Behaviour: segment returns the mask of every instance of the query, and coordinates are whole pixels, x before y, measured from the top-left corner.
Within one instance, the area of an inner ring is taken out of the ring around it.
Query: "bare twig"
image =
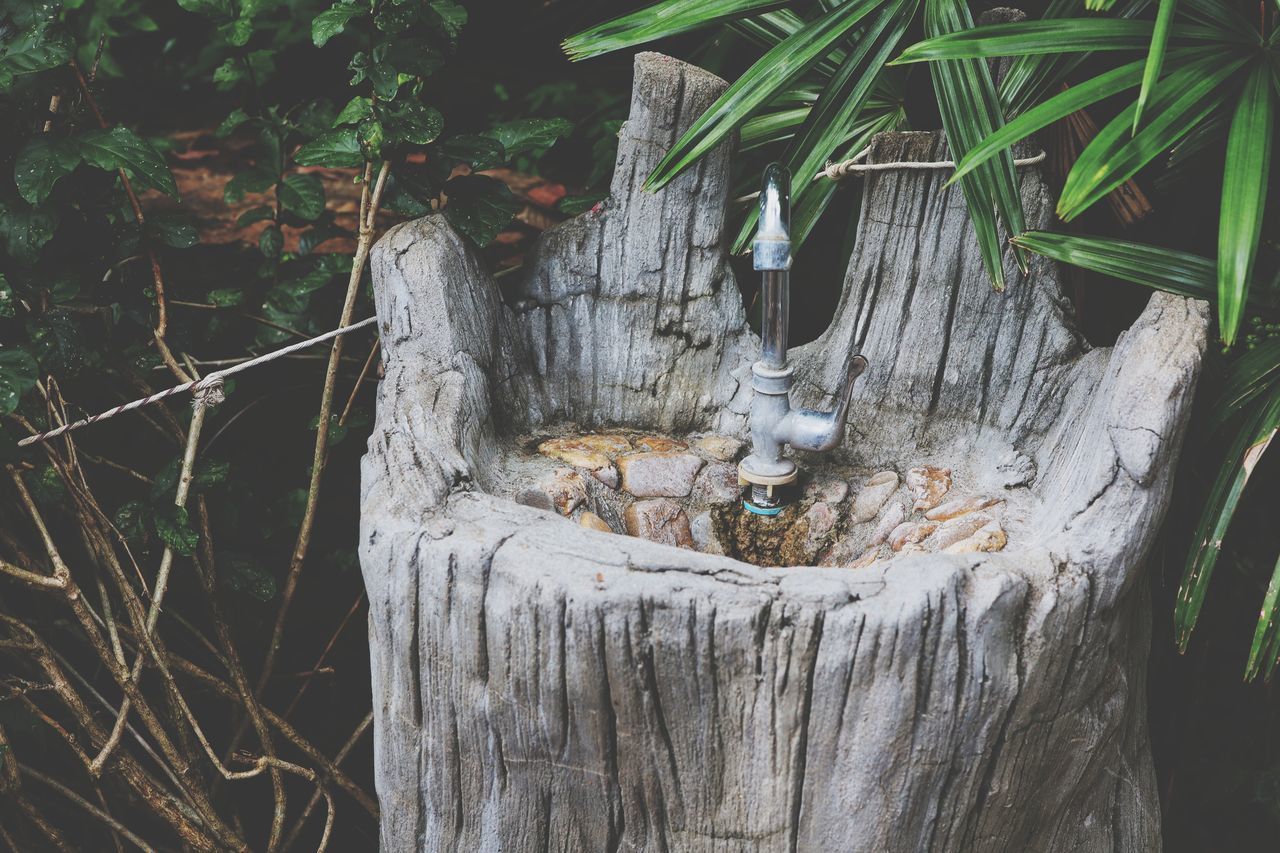
[[[42,783],[55,791],[87,813],[100,821],[144,851],[153,851],[152,847],[105,811],[89,802],[79,794],[52,778],[26,765],[19,764],[18,768],[22,774]]]
[[[363,719],[333,759],[335,766],[340,765],[371,725],[373,718],[372,710]],[[290,849],[297,839],[307,820],[319,801],[322,792],[317,791],[308,802],[286,839],[282,848],[284,850]]]
[[[364,601],[364,592],[362,591],[344,617],[328,641],[319,657],[306,676],[302,684],[283,714],[283,718],[289,718],[309,685],[315,672],[320,669],[331,650],[351,619],[357,612]]]
[[[363,365],[337,423],[341,426],[345,425],[352,409],[356,398],[369,372],[380,346],[380,338],[375,338],[370,351]]]
[[[259,697],[270,680],[283,638],[284,627],[306,556],[314,524],[322,476],[327,454],[329,424],[332,414],[334,392],[343,343],[342,338],[336,338],[331,350],[322,393],[310,481],[303,516],[282,595],[281,602],[256,689]],[[369,184],[373,164],[367,164],[360,208],[358,240],[339,326],[348,326],[351,321],[362,275],[373,240],[375,221],[389,169],[389,162],[383,161],[372,191]]]

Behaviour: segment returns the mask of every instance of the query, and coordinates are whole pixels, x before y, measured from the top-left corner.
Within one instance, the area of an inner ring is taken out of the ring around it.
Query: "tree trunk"
[[[834,321],[821,339],[795,350],[800,403],[829,401],[849,347],[859,346],[872,365],[856,391],[842,454],[873,470],[944,462],[1006,495],[1019,512],[1019,534],[1002,553],[900,553],[865,568],[767,568],[591,529],[501,497],[496,470],[513,435],[558,424],[745,434],[751,360],[759,352],[724,252],[731,148],[724,146],[656,194],[639,187],[664,152],[725,87],[718,78],[665,56],[641,54],[609,202],[546,233],[518,282],[498,288],[442,216],[398,226],[374,249],[373,270],[386,370],[364,468],[360,555],[369,594],[376,741],[375,760],[384,850],[974,851],[1158,850],[1158,803],[1144,716],[1149,614],[1141,567],[1164,510],[1206,338],[1205,305],[1159,293],[1114,347],[1091,349],[1076,331],[1053,264],[1032,256],[1027,275],[1007,256],[1005,293],[990,289],[959,188],[945,188],[946,171],[884,171],[867,174],[858,238]],[[946,142],[934,132],[877,136],[869,162],[946,159]],[[1053,204],[1035,169],[1019,172],[1029,226],[1048,224]]]

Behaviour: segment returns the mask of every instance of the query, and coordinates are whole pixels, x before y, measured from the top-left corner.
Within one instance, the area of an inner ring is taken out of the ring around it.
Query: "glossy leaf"
[[[502,123],[493,125],[484,135],[489,136],[501,144],[508,159],[529,153],[536,153],[547,149],[559,139],[571,133],[574,126],[572,122],[558,118],[533,118]]]
[[[884,0],[849,0],[816,19],[771,49],[736,81],[690,128],[675,144],[651,174],[645,185],[647,189],[658,189],[667,184],[704,154],[711,150],[745,122],[840,42],[861,20],[880,6]]]
[[[1129,178],[1182,137],[1226,98],[1227,92],[1223,84],[1243,66],[1245,59],[1214,56],[1191,62],[1169,75],[1151,103],[1151,118],[1136,135],[1129,135],[1136,104],[1131,105],[1105,126],[1081,153],[1067,178],[1058,203],[1058,215],[1066,221],[1071,220]]]
[[[364,164],[364,157],[356,130],[350,127],[345,127],[327,133],[300,147],[294,155],[294,161],[300,165],[307,165],[337,167],[357,167]]]
[[[1269,177],[1276,94],[1272,89],[1272,69],[1267,62],[1259,62],[1249,76],[1235,109],[1228,134],[1219,222],[1218,257],[1218,314],[1221,338],[1226,345],[1234,344],[1245,304],[1261,231]]]
[[[339,3],[315,16],[312,22],[312,37],[315,47],[323,47],[329,40],[344,31],[348,21],[368,11],[352,3]]]
[[[476,175],[466,175],[451,179],[445,186],[445,192],[448,198],[446,213],[450,223],[460,232],[482,247],[492,241],[512,220],[520,205],[505,184],[486,176]]]
[[[1235,438],[1212,487],[1196,531],[1193,549],[1189,557],[1178,593],[1174,614],[1176,638],[1180,650],[1185,651],[1196,622],[1226,534],[1247,482],[1280,426],[1280,386],[1276,386],[1254,406],[1250,418]]]
[[[178,193],[176,184],[163,158],[152,146],[127,127],[115,127],[107,130],[94,129],[84,132],[79,138],[81,153],[85,162],[106,170],[124,169],[133,178],[139,189],[156,189],[176,198]]]
[[[783,0],[666,0],[590,28],[565,39],[561,46],[571,59],[580,60],[627,48],[723,22],[732,18],[783,5]]]
[[[33,137],[16,157],[14,168],[14,179],[20,195],[31,204],[40,204],[47,198],[57,180],[73,171],[82,158],[74,140],[51,138],[45,133]]]
[[[5,348],[0,350],[0,415],[12,413],[17,407],[22,396],[34,387],[38,376],[38,367],[35,359],[26,350]]]
[[[277,187],[277,193],[281,206],[286,210],[307,221],[313,221],[323,213],[325,206],[325,193],[322,183],[315,175],[295,173],[287,176]]]

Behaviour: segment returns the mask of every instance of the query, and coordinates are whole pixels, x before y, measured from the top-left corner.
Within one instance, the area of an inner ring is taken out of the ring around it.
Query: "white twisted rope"
[[[866,157],[870,149],[866,148],[850,159],[836,163],[828,163],[826,167],[814,177],[814,181],[825,177],[832,180],[839,180],[851,174],[861,174],[878,171],[905,170],[928,170],[953,169],[957,164],[953,161],[902,161],[868,164],[860,162]],[[1014,166],[1019,168],[1038,164],[1046,159],[1046,153],[1041,151],[1032,157],[1015,159]]]
[[[376,321],[376,316],[361,321],[285,347],[255,358],[209,374],[202,379],[184,383],[63,426],[24,438],[18,442],[20,447],[54,438],[63,434],[167,398],[186,391],[191,391],[194,395],[193,406],[202,407],[218,405],[224,400],[223,383],[225,378],[253,367],[273,361],[297,351],[368,326]]]

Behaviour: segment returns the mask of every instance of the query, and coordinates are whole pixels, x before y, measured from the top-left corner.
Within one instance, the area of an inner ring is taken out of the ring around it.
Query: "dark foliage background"
[[[491,165],[483,192],[444,191],[454,211],[477,198],[470,234],[496,269],[513,267],[538,231],[598,200],[607,190],[617,127],[625,116],[632,61],[627,50],[575,65],[563,58],[561,38],[642,3],[589,4],[578,0],[470,0],[465,27],[434,72],[399,84],[395,98],[439,111],[444,130],[426,143],[395,143],[347,162],[298,163],[297,147],[324,136],[337,112],[370,84],[350,85],[352,57],[370,47],[359,24],[317,48],[311,22],[331,4],[318,0],[207,3],[201,0],[76,0],[63,6],[1,0],[0,41],[11,46],[42,12],[53,17],[79,62],[108,126],[135,130],[173,172],[181,202],[155,189],[140,197],[151,226],[139,231],[112,169],[83,164],[60,179],[48,196],[62,220],[47,245],[25,251],[28,207],[13,179],[17,158],[47,120],[67,139],[94,130],[91,107],[66,64],[0,83],[0,398],[12,387],[22,401],[0,411],[0,461],[23,482],[77,579],[95,602],[100,562],[82,540],[83,514],[66,481],[79,475],[119,534],[116,549],[133,557],[149,584],[166,544],[180,552],[159,629],[170,651],[222,676],[210,601],[190,553],[209,543],[221,616],[252,683],[266,660],[308,495],[326,348],[238,376],[204,427],[194,493],[208,510],[208,526],[170,515],[189,411],[185,402],[103,423],[45,451],[15,446],[28,427],[52,425],[52,408],[72,419],[174,383],[154,344],[158,304],[147,249],[164,269],[168,349],[203,371],[336,325],[357,240],[358,160],[395,161],[377,229],[440,204],[444,182]],[[1173,646],[1173,599],[1201,505],[1221,452],[1204,424],[1211,395],[1203,393],[1178,477],[1178,491],[1152,565],[1151,727],[1164,811],[1166,848],[1171,851],[1272,850],[1280,827],[1280,707],[1271,684],[1241,682],[1240,672],[1277,550],[1280,460],[1264,457],[1229,536],[1215,585],[1186,656]],[[259,698],[329,757],[367,726],[370,691],[362,587],[356,555],[360,457],[372,416],[377,360],[372,334],[348,339],[339,367],[317,516],[278,654]],[[58,781],[161,849],[177,847],[175,832],[107,772],[94,781],[50,721],[75,730],[76,720],[43,685],[48,680],[7,622],[0,652],[0,840],[16,850],[105,849],[104,827],[39,776]],[[1105,205],[1096,205],[1070,228],[1214,255],[1222,150],[1211,146],[1174,175],[1159,161],[1136,176],[1153,209],[1142,221],[1123,226]],[[32,627],[105,701],[92,707],[96,721],[109,729],[122,696],[58,596],[0,574],[0,615]],[[857,182],[845,182],[796,265],[796,343],[817,337],[834,307],[859,202]],[[1150,294],[1143,288],[1068,267],[1068,280],[1086,336],[1104,346],[1134,319]],[[275,122],[282,175],[305,176],[323,189],[323,212],[293,209],[267,185],[239,200],[224,198],[224,185],[272,157],[254,123],[218,133],[236,109]],[[199,774],[217,807],[257,849],[270,832],[272,789],[266,777],[225,783],[206,767]],[[0,560],[47,575],[53,567],[16,484],[0,477]],[[758,53],[737,36],[715,30],[670,39],[659,48],[734,78]],[[244,702],[182,680],[204,732],[222,750],[244,724]],[[340,791],[330,850],[374,849],[377,820]],[[398,176],[420,174],[451,138],[506,140],[497,156],[458,158],[413,193]],[[926,68],[907,75],[903,102],[913,127],[941,124]],[[340,764],[354,783],[372,792],[372,752],[365,732]],[[287,780],[290,828],[316,786],[293,776]],[[321,840],[323,801],[295,840],[301,850]],[[358,283],[354,317],[372,314],[367,274]],[[1201,387],[1220,385],[1226,364],[1214,354]],[[21,350],[39,366],[27,374],[2,358]],[[163,706],[161,682],[149,667],[141,686]],[[1263,235],[1273,272],[1277,234],[1269,221]],[[755,282],[744,264],[738,279],[750,306]],[[1262,336],[1277,317],[1258,316],[1245,331]],[[249,39],[234,45],[236,20],[251,19]],[[262,71],[257,80],[218,71],[228,65]],[[1106,101],[1091,111],[1100,124],[1121,106]],[[265,220],[236,223],[260,204],[270,209]],[[762,165],[747,157],[740,168],[748,184]],[[1041,140],[1052,151],[1067,135],[1056,128]],[[508,125],[546,119],[541,133]],[[285,742],[280,754],[305,765],[304,757]],[[379,132],[393,141],[399,125],[390,119]],[[251,732],[239,748],[259,754]],[[1044,4],[1023,4],[1033,19]]]

